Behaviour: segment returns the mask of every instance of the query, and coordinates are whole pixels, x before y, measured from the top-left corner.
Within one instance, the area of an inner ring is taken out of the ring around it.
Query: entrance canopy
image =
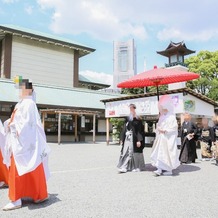
[[[43,113],[50,114],[60,114],[58,113],[66,114],[81,115],[98,115],[101,113],[98,111],[85,110],[75,109],[41,109],[40,111],[43,115]]]
[[[78,135],[77,122],[77,118],[78,114],[80,116],[89,115],[93,116],[93,141],[95,144],[95,140],[96,130],[95,132],[96,126],[96,115],[100,115],[100,113],[99,111],[95,111],[71,109],[41,109],[40,111],[42,115],[42,122],[44,127],[45,125],[45,116],[48,114],[58,114],[58,144],[62,143],[61,142],[61,115],[63,114],[67,115],[71,115],[75,117],[75,133],[74,131],[75,137],[75,141],[78,141]]]

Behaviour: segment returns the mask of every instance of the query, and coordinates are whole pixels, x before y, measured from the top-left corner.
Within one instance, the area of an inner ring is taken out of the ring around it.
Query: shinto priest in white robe
[[[159,102],[159,106],[160,116],[157,124],[156,131],[156,137],[152,148],[152,152],[151,157],[152,165],[160,169],[168,171],[172,171],[172,170],[177,168],[180,164],[179,159],[179,152],[177,146],[178,125],[177,122],[175,115],[173,112],[173,105],[171,101],[172,101],[170,97],[170,96],[165,95],[167,96],[162,96]],[[168,110],[167,114],[162,113],[163,108]],[[164,131],[164,134],[163,132],[161,133],[160,131]]]
[[[10,119],[9,119],[4,123],[6,131],[6,144],[3,155],[4,159],[4,163],[9,167],[11,163],[11,157],[13,154],[19,177],[29,172],[33,171],[43,162],[44,172],[47,180],[50,175],[48,167],[48,156],[50,149],[46,142],[46,137],[41,121],[37,107],[35,102],[33,101],[32,96],[28,96],[21,100],[17,103]]]

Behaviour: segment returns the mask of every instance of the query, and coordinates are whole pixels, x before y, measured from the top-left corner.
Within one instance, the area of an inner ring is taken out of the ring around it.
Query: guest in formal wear
[[[143,153],[144,145],[144,127],[142,121],[138,115],[137,117],[136,111],[136,107],[134,104],[130,104],[129,109],[130,107],[130,114],[123,128],[123,130],[121,136],[121,142],[122,146],[121,153],[118,165],[118,170],[120,173],[124,173],[128,171],[142,171],[145,169],[145,165]]]
[[[191,121],[191,116],[189,113],[185,113],[184,116],[184,121],[181,128],[181,141],[182,147],[181,145],[181,150],[179,159],[181,163],[195,163],[196,157],[197,159],[196,146],[196,140],[197,128],[194,122]]]
[[[209,123],[208,119],[207,118],[203,118],[202,121],[202,126],[200,139],[201,153],[202,161],[206,160],[210,160],[212,157],[212,149],[211,151],[212,144],[215,140],[214,139],[214,133],[213,128],[208,125]]]
[[[214,125],[213,127],[214,137],[213,144],[212,149],[213,147],[212,151],[212,155],[213,157],[216,161],[216,166],[218,166],[218,115],[215,115],[213,118]]]

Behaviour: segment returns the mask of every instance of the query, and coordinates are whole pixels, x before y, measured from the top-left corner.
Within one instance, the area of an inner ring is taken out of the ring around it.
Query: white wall
[[[98,119],[98,132],[106,132],[106,119]],[[112,127],[112,125],[110,122],[109,124],[109,128],[111,131]]]
[[[98,119],[98,132],[106,132],[106,120],[102,120]]]
[[[12,47],[12,55],[11,78],[17,75],[21,75],[27,79],[31,79],[33,83],[49,84],[54,85],[69,87],[73,87],[73,61],[74,55],[73,50],[59,46],[54,45],[42,42],[35,41],[30,39],[13,36]]]
[[[201,100],[194,96],[190,95],[186,95],[185,97],[184,95],[184,100],[186,100],[190,101],[190,100],[194,102],[194,110],[187,111],[194,115],[205,116],[209,118],[213,116],[214,114],[214,106],[206,102]]]

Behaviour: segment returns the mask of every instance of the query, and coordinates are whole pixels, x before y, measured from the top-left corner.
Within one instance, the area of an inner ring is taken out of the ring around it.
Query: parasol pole
[[[153,80],[152,81],[155,86],[156,86],[157,94],[158,102],[159,100],[159,85],[161,81],[162,78],[158,78]]]
[[[158,85],[156,86],[157,92],[157,98],[159,102],[159,86]]]

